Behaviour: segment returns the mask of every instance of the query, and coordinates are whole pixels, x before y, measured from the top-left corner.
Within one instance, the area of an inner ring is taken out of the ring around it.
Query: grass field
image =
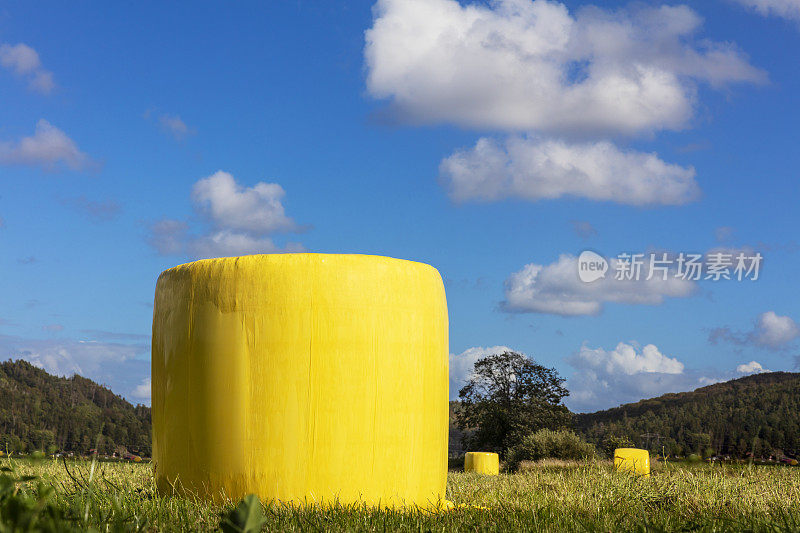
[[[327,509],[296,509],[270,504],[264,509],[267,531],[502,531],[513,530],[540,531],[666,531],[685,530],[714,531],[800,531],[800,468],[777,466],[656,464],[650,480],[613,473],[607,463],[565,466],[535,465],[528,472],[493,477],[451,472],[448,477],[448,499],[468,507],[438,513],[383,511],[356,506]],[[186,498],[156,496],[150,464],[96,463],[93,473],[90,462],[69,462],[69,473],[63,463],[48,459],[39,462],[3,459],[1,464],[13,470],[4,472],[0,510],[5,532],[16,521],[21,528],[36,515],[40,528],[63,532],[65,525],[77,530],[96,529],[100,531],[211,530],[218,528],[221,514],[232,511],[234,504],[212,506]],[[12,486],[7,479],[22,476],[38,477]]]

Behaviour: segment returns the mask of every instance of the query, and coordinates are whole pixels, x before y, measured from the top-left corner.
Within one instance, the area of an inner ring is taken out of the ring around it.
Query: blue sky
[[[240,3],[235,6],[139,3],[127,6],[10,2],[0,9],[0,269],[0,357],[24,357],[58,374],[83,373],[133,401],[148,402],[149,341],[155,280],[162,270],[197,257],[288,251],[379,254],[431,263],[445,278],[451,325],[451,395],[455,396],[473,360],[496,347],[510,347],[558,369],[568,380],[573,410],[592,410],[768,369],[793,370],[798,352],[798,214],[800,151],[796,147],[800,85],[795,51],[800,43],[800,4],[794,0],[724,0],[683,4],[664,3],[504,1],[466,4],[448,0],[386,0],[335,5],[323,2]],[[610,258],[622,252],[760,253],[764,258],[759,280],[616,284],[610,279],[587,285],[578,280],[575,257],[588,248]]]

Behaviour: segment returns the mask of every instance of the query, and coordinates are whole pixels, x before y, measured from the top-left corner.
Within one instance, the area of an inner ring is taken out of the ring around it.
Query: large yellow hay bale
[[[497,453],[483,452],[467,452],[465,456],[465,472],[474,472],[489,475],[499,475],[499,457]]]
[[[152,347],[153,458],[159,491],[171,492],[174,487],[215,501],[255,493],[263,499],[302,503],[364,502],[389,506],[434,506],[444,500],[447,465],[448,411],[448,321],[444,288],[437,270],[425,264],[375,256],[308,254],[276,254],[205,260],[178,266],[162,273],[156,287]]]
[[[647,450],[632,448],[616,448],[614,454],[614,470],[629,472],[647,477],[650,477],[650,462],[649,453]]]

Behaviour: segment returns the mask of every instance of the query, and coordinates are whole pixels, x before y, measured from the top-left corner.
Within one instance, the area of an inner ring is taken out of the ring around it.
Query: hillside
[[[67,378],[53,376],[27,362],[21,360],[0,363],[0,446],[3,451],[71,451],[85,454],[94,447],[101,453],[109,453],[124,448],[133,453],[149,456],[151,452],[151,429],[150,408],[140,405],[134,406],[108,389],[88,379],[78,376]]]
[[[767,456],[777,451],[795,456],[800,454],[800,373],[775,372],[754,375],[697,389],[692,392],[669,394],[603,411],[576,415],[575,425],[589,440],[599,445],[608,437],[628,437],[635,445],[646,446],[649,439],[651,449],[660,451],[663,445],[667,452],[676,455],[712,451],[733,456],[744,456],[750,452],[757,457]]]
[[[603,411],[575,415],[575,428],[590,441],[600,446],[610,437],[627,437],[636,445],[658,450],[663,446],[673,455],[712,451],[741,457],[751,452],[757,456],[768,456],[776,450],[794,456],[800,455],[800,373],[775,372],[755,375],[700,388],[692,392],[669,394]],[[146,456],[151,454],[151,429],[150,408],[140,405],[134,406],[105,387],[78,375],[68,378],[56,377],[22,360],[0,363],[0,450],[5,451],[57,450],[84,453],[95,447],[101,454],[123,449]],[[461,431],[450,425],[450,454],[462,453],[460,444]],[[451,420],[458,403],[450,402]]]

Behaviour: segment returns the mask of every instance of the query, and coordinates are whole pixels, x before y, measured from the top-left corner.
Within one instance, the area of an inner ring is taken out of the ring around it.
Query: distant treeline
[[[55,377],[23,360],[0,362],[0,447],[3,452],[28,452],[40,450],[50,453],[61,451],[87,454],[92,448],[103,454],[126,451],[144,456],[151,456],[151,417],[149,408],[142,405],[134,406],[108,389],[88,379],[76,375],[69,378]]]
[[[648,446],[655,451],[665,450],[668,454],[685,456],[694,453],[706,455],[716,454],[744,457],[750,454],[756,457],[766,457],[782,453],[795,457],[800,454],[800,373],[774,372],[750,376],[697,389],[692,392],[669,394],[603,411],[575,416],[576,429],[589,441],[601,446],[606,439],[625,437],[642,448]]]
[[[626,442],[655,451],[664,450],[671,455],[712,454],[764,457],[780,453],[796,457],[800,455],[800,373],[775,372],[755,375],[698,389],[692,392],[669,394],[603,411],[570,417],[576,432],[601,450]],[[23,360],[0,363],[0,450],[14,452],[61,451],[87,454],[93,448],[103,455],[124,450],[147,457],[151,455],[151,416],[149,407],[141,405],[134,406],[105,387],[77,375],[70,378],[55,377]],[[460,402],[451,402],[450,454],[463,454],[461,431],[453,423],[454,416],[460,409]]]

